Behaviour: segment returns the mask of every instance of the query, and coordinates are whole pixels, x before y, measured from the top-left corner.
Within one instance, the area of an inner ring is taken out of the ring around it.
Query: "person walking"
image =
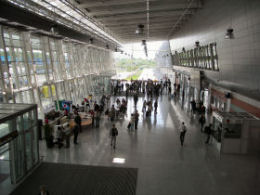
[[[180,133],[180,137],[181,145],[182,147],[184,143],[184,140],[187,129],[184,122],[182,122]]]
[[[82,132],[81,123],[81,117],[80,117],[78,112],[76,112],[76,115],[74,119],[75,123],[78,125],[79,131],[80,132]]]
[[[203,128],[206,121],[205,116],[202,114],[199,119],[199,122],[201,126],[201,132],[203,132]]]
[[[134,95],[134,103],[135,107],[136,107],[138,100],[138,94],[136,92]]]
[[[169,84],[168,90],[168,94],[170,97],[171,94],[171,90],[172,92],[171,86]]]
[[[138,110],[136,110],[134,115],[135,119],[135,130],[139,129],[138,128],[139,115]]]
[[[99,128],[100,119],[101,115],[101,111],[99,110],[95,112],[95,118],[96,124],[96,128]]]
[[[111,148],[112,146],[115,150],[116,146],[116,138],[118,135],[118,131],[116,127],[115,128],[115,124],[113,124],[113,126],[110,132],[111,140]]]
[[[157,114],[158,102],[157,98],[154,103],[154,110],[155,108],[154,114]]]
[[[213,126],[210,124],[208,124],[210,125],[205,128],[205,133],[207,134],[207,138],[205,142],[205,144],[209,144],[210,139],[212,131],[211,127]]]
[[[146,100],[144,100],[142,110],[142,111],[145,116],[146,111],[146,107],[147,103]]]
[[[74,144],[78,144],[77,139],[79,131],[79,127],[76,123],[75,126],[73,130],[74,138]]]
[[[191,106],[192,110],[191,108],[192,114],[195,114],[196,110],[196,103],[194,99],[190,102]]]

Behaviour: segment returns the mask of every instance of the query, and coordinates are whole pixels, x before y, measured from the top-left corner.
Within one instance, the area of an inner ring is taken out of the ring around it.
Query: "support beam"
[[[146,1],[142,0],[133,0],[129,1],[121,0],[112,0],[108,1],[84,1],[84,3],[80,4],[79,5],[80,8],[91,8],[101,6],[106,6],[123,5],[127,5],[140,3],[144,3]],[[149,0],[152,1],[161,1],[159,0]]]
[[[119,17],[114,17],[98,18],[100,22],[104,23],[105,24],[110,22],[113,23],[122,22],[120,21],[126,22],[138,20],[146,20],[146,16],[143,12],[143,14],[129,15],[123,15]],[[182,12],[156,12],[158,13],[154,13],[149,17],[152,19],[166,19],[170,18],[174,19],[178,19],[181,13]],[[192,14],[191,11],[190,14]],[[188,13],[187,16],[189,16]]]
[[[93,16],[105,15],[122,14],[135,13],[139,12],[146,11],[144,4],[140,4],[133,6],[129,5],[121,6],[115,6],[111,7],[107,6],[92,8],[94,9],[89,10],[89,14]],[[161,4],[163,3],[160,3],[156,4],[152,4],[150,8],[150,12],[157,11],[162,11],[172,9],[184,11],[187,7],[187,4],[185,3],[178,4],[176,3],[167,3]],[[198,4],[192,4],[189,9],[196,9],[200,8],[196,5]]]
[[[121,21],[110,23],[106,23],[106,25],[105,26],[109,28],[111,27],[115,27],[125,25],[135,25],[136,28],[138,23],[139,24],[145,23],[144,20],[135,20],[133,21],[125,21],[119,22]],[[165,23],[169,23],[173,24],[177,21],[177,17],[176,19],[174,18],[163,19],[159,18],[160,19],[156,19],[150,20],[151,25],[152,24],[161,23],[159,24]]]
[[[113,17],[119,18],[120,17],[126,17],[140,15],[145,15],[146,13],[146,11],[136,11],[138,12],[133,12],[117,13],[113,13],[111,12],[107,14],[99,15],[94,15],[93,17],[97,19],[99,19]],[[159,10],[151,10],[150,12],[151,16],[152,16],[157,13],[161,13],[174,12],[177,14],[175,15],[180,15],[182,14],[184,10],[182,9],[175,9],[169,8],[171,9]],[[186,13],[189,14],[194,13],[192,12],[196,10],[197,9],[190,9],[190,11]]]
[[[130,23],[132,24],[126,23],[126,24],[124,23],[111,25],[107,25],[105,26],[111,29],[118,28],[120,29],[126,27],[131,28],[135,28],[136,30],[137,26],[138,23],[134,22],[136,23]],[[161,26],[165,25],[169,25],[170,28],[176,21],[176,20],[163,21],[162,19],[162,21],[152,22],[150,22],[150,27],[152,27],[157,25],[161,25]]]

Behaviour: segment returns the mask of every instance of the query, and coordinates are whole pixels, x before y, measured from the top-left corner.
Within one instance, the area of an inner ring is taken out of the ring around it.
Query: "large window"
[[[43,112],[53,108],[53,101],[63,99],[72,100],[74,104],[79,104],[83,98],[88,96],[90,93],[98,95],[99,91],[100,83],[102,81],[101,74],[109,74],[113,71],[113,57],[110,51],[70,41],[65,41],[28,32],[24,32],[8,27],[0,26],[0,29],[4,36],[0,36],[0,102],[34,103],[38,104],[39,117],[44,117]]]
[[[47,74],[46,67],[46,62],[43,55],[43,51],[42,49],[43,45],[41,45],[41,41],[40,38],[32,37],[31,40],[32,47],[33,59],[33,70],[36,75],[37,83],[38,85],[42,85],[43,83],[47,81],[47,77],[46,72]]]

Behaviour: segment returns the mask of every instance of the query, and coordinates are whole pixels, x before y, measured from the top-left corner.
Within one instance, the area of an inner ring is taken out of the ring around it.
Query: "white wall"
[[[254,94],[260,96],[260,16],[260,0],[206,0],[202,9],[197,11],[182,28],[178,33],[174,34],[170,42],[172,53],[176,51],[180,52],[183,47],[187,50],[195,47],[195,41],[199,41],[202,46],[213,42],[217,42],[217,49],[219,60],[219,72],[206,71],[206,76],[216,81],[226,83],[231,86],[234,85],[238,86],[244,89],[248,95]],[[226,39],[224,38],[226,31],[229,27],[233,28],[235,39]]]

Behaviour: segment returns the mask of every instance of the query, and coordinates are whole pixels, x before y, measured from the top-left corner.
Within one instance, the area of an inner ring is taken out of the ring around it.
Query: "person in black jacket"
[[[205,144],[209,144],[210,138],[212,131],[211,127],[213,126],[210,124],[208,125],[210,126],[205,127],[205,132],[207,135],[207,141],[206,139]]]
[[[158,100],[156,99],[154,103],[154,109],[155,107],[154,114],[158,113],[157,112],[158,104]]]
[[[205,116],[202,114],[199,119],[199,122],[201,126],[201,132],[203,132],[203,128],[206,121]]]
[[[77,111],[75,118],[74,119],[74,123],[75,121],[76,125],[78,125],[79,132],[82,132],[81,123],[81,118],[78,113]]]
[[[113,126],[110,132],[111,140],[111,148],[112,146],[115,150],[116,146],[116,138],[118,135],[118,131],[116,127],[115,128],[115,124],[113,124]]]
[[[135,107],[136,107],[138,100],[138,94],[136,92],[134,95],[134,103]]]

